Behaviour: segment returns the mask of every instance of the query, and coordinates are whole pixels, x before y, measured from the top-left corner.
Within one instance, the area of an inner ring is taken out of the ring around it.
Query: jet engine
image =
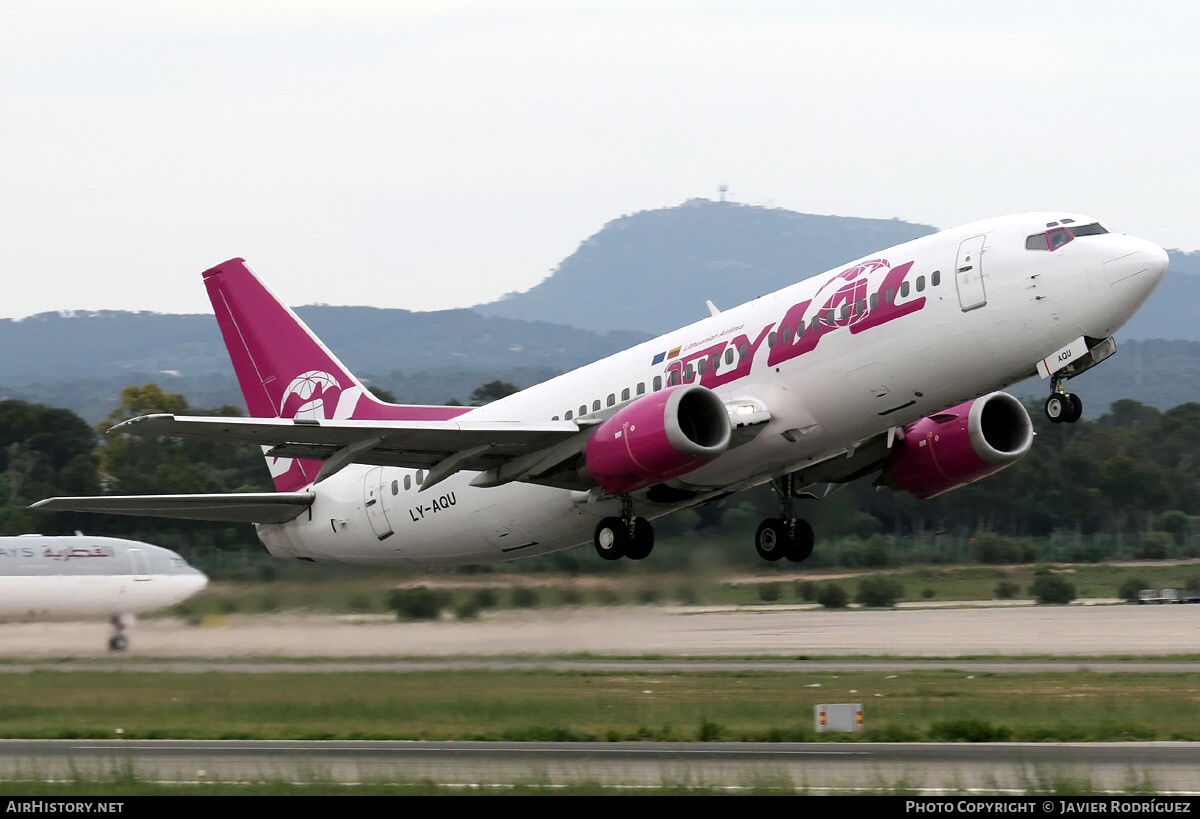
[[[610,494],[624,494],[686,474],[720,455],[728,448],[731,437],[731,427],[726,406],[710,389],[694,384],[671,387],[639,398],[599,425],[587,443],[584,460],[579,470],[580,477],[588,483],[597,484]]]
[[[995,473],[1023,457],[1032,446],[1033,428],[1028,413],[1019,400],[1003,392],[996,392],[955,406],[912,423],[900,431],[884,469],[884,481],[890,486],[904,490],[921,499],[930,498]]]

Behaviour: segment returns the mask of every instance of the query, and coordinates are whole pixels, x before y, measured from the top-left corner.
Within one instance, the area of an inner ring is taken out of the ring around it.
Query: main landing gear
[[[761,558],[773,562],[785,558],[794,562],[800,562],[811,556],[815,539],[813,529],[808,522],[795,516],[793,508],[794,476],[788,475],[772,481],[772,486],[780,502],[781,518],[767,518],[760,524],[755,537],[755,548]]]
[[[133,615],[114,615],[110,621],[114,628],[114,632],[108,641],[108,647],[110,651],[118,652],[123,651],[128,647],[128,639],[124,633],[127,626],[132,623]]]
[[[616,560],[624,557],[634,560],[642,560],[651,553],[654,543],[654,533],[650,522],[644,518],[633,516],[632,501],[629,496],[622,496],[622,512],[620,517],[607,517],[601,520],[595,529],[594,542],[597,553],[606,560]]]
[[[1045,412],[1048,419],[1053,423],[1074,423],[1080,419],[1083,407],[1081,399],[1075,394],[1066,392],[1063,388],[1060,379],[1052,378],[1052,393],[1045,401]]]

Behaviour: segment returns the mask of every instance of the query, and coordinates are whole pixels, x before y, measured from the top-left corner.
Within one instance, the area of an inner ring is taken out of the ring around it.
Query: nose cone
[[[1104,276],[1116,297],[1133,309],[1139,308],[1165,276],[1168,266],[1168,255],[1162,248],[1143,240],[1127,237],[1122,252],[1103,263]]]

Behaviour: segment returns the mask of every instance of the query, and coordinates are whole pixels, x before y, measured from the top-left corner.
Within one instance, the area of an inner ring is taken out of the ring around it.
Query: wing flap
[[[314,500],[314,492],[292,492],[203,494],[71,497],[55,497],[36,502],[29,508],[47,511],[72,511],[238,523],[284,523],[300,515]]]
[[[163,413],[135,418],[112,427],[109,431],[157,437],[210,438],[262,445],[272,457],[326,461],[330,468],[321,470],[324,478],[350,463],[422,469],[443,468],[439,480],[461,470],[483,472],[515,459],[558,447],[575,436],[577,445],[567,445],[573,455],[583,451],[586,435],[576,423],[555,421],[535,423],[440,421],[376,421],[202,417],[181,417]]]

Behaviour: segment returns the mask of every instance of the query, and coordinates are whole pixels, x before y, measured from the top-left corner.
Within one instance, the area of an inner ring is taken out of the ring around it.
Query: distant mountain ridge
[[[662,334],[707,316],[705,301],[711,299],[718,308],[728,309],[869,253],[936,232],[936,228],[901,221],[803,214],[776,208],[694,199],[675,207],[640,212],[610,221],[557,267],[551,276],[526,292],[509,294],[497,301],[472,308],[483,314],[529,320],[550,317],[592,331],[620,329]]]

